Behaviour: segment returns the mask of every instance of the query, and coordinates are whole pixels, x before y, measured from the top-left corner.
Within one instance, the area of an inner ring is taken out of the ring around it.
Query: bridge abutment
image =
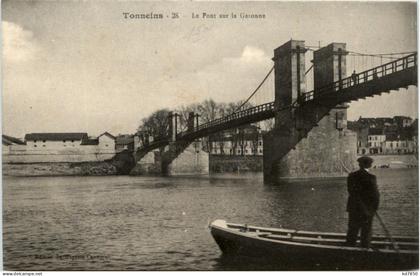
[[[331,106],[314,106],[304,109],[300,109],[299,113],[294,109],[282,110],[281,103],[292,104],[305,92],[305,68],[304,64],[305,58],[303,49],[305,42],[292,40],[278,48],[274,51],[275,73],[275,101],[277,110],[275,128],[264,136],[264,178],[269,182],[293,178],[338,177],[347,175],[347,171],[354,168],[356,161],[356,154],[357,138],[355,134],[347,129],[347,105]],[[345,43],[333,43],[314,52],[314,84],[315,90],[342,79],[346,74]]]

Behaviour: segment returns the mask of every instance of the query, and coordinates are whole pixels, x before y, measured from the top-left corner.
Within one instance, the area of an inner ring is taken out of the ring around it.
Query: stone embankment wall
[[[8,147],[8,151],[3,153],[2,157],[3,159],[3,163],[42,163],[65,162],[92,162],[109,160],[115,156],[115,149],[112,148],[108,149],[101,148],[96,145],[85,145],[72,148],[60,148],[42,149],[44,148],[36,149],[30,148],[26,145],[13,145]]]
[[[209,162],[209,166],[210,172],[218,173],[227,172],[261,172],[263,169],[263,156],[259,156],[255,155],[256,156],[248,155],[241,156],[231,155],[210,155]]]
[[[127,151],[119,153],[109,160],[92,162],[41,162],[27,163],[29,162],[21,163],[3,163],[2,167],[4,175],[19,176],[67,176],[71,175],[78,176],[89,176],[112,175],[117,175],[128,174],[131,169],[134,165],[134,159],[131,153]]]
[[[71,162],[54,162],[50,163],[45,162],[41,163],[3,164],[3,175],[20,176],[57,176],[76,175],[80,176],[101,175],[117,175],[117,168],[109,162],[83,162],[79,163]]]

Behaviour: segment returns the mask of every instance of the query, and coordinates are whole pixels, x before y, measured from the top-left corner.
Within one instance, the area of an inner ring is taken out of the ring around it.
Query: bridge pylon
[[[334,106],[327,102],[317,105],[299,107],[299,100],[306,91],[305,82],[305,46],[304,41],[291,40],[274,50],[275,74],[275,128],[264,136],[264,178],[269,182],[292,178],[306,178],[332,176],[345,176],[345,168],[353,168],[356,157],[356,135],[346,129],[347,112],[346,111],[347,105]],[[344,43],[332,43],[327,46],[315,51],[313,60],[314,70],[314,86],[315,90],[342,79],[346,76],[346,52]],[[290,105],[294,106],[290,108],[283,108]]]

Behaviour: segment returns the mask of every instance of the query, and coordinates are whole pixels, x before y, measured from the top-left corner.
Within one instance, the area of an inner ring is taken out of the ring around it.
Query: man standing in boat
[[[376,176],[368,172],[374,160],[371,157],[363,156],[357,159],[360,168],[358,171],[350,173],[347,180],[349,198],[348,196],[347,211],[349,214],[347,238],[346,243],[349,246],[355,246],[360,229],[361,231],[361,246],[367,248],[370,246],[370,242],[372,230],[372,222],[379,205],[379,193],[376,182]]]

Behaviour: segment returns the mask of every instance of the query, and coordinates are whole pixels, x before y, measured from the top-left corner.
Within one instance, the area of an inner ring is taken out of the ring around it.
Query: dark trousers
[[[369,216],[362,214],[358,212],[349,212],[348,229],[347,235],[346,244],[350,246],[355,246],[358,235],[360,229],[361,231],[361,246],[368,248],[370,245],[371,236],[372,232],[372,226],[373,216]]]

